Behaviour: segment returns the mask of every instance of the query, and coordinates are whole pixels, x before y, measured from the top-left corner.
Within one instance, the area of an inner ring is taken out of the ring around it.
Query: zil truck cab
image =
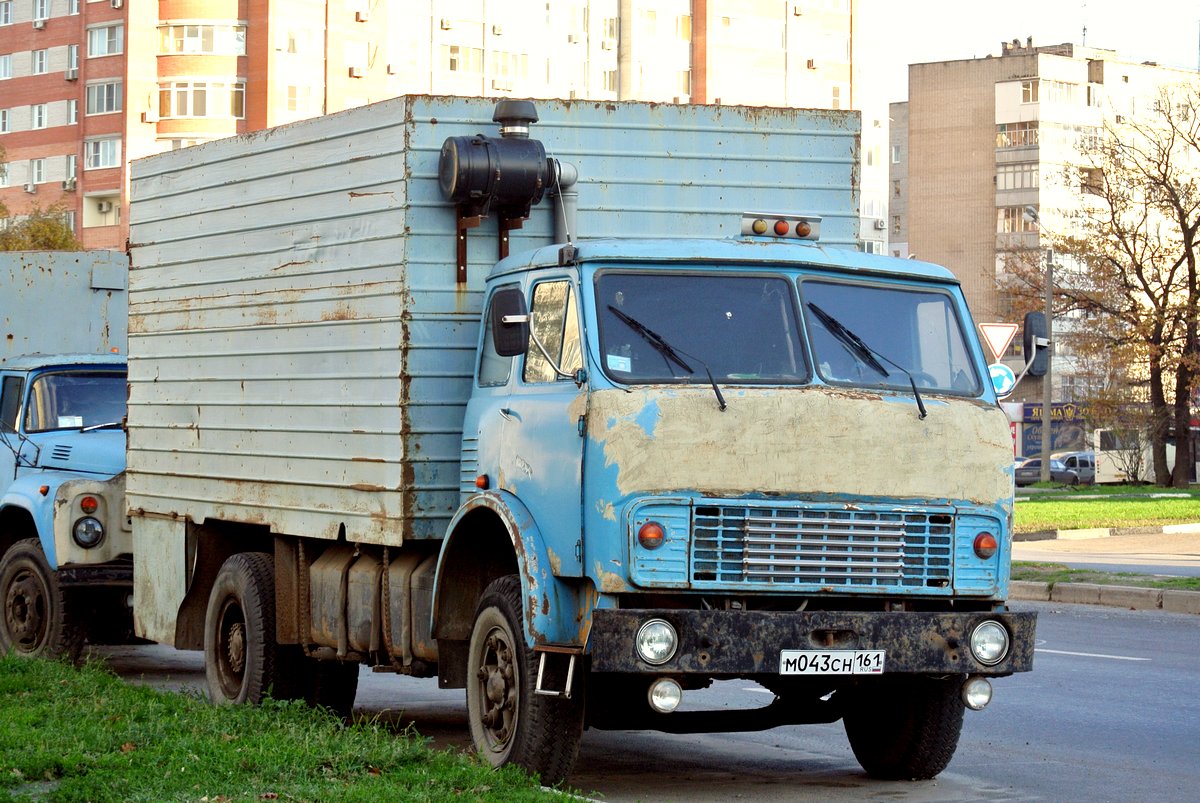
[[[125,516],[121,474],[125,465],[125,357],[118,355],[69,354],[16,357],[0,366],[0,652],[78,657],[85,639],[102,640],[128,630],[131,624],[132,550],[130,529]]]

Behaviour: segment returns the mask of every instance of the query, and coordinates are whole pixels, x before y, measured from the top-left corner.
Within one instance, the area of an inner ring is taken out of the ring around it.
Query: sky
[[[1118,55],[1131,61],[1153,61],[1170,66],[1197,69],[1200,52],[1200,2],[1192,0],[989,0],[859,0],[856,38],[871,56],[858,49],[858,92],[869,86],[872,94],[884,92],[883,102],[907,100],[907,64],[965,59],[999,55],[1001,42],[1032,37],[1035,46],[1068,42],[1118,51]]]

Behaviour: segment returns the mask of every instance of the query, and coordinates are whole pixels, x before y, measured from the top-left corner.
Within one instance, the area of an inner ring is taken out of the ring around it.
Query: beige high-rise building
[[[1041,233],[1067,233],[1071,215],[1084,202],[1079,181],[1066,182],[1064,167],[1083,163],[1081,148],[1100,135],[1104,119],[1134,118],[1152,102],[1159,87],[1197,80],[1196,72],[1122,60],[1115,51],[1064,44],[1036,47],[1031,40],[1003,42],[998,56],[909,66],[909,100],[891,107],[892,187],[889,252],[946,265],[961,280],[976,322],[1018,322],[1003,288],[1004,252],[1041,249]],[[1073,401],[1070,355],[1060,351],[1055,361],[1055,401]],[[1010,359],[1019,349],[1019,341],[1010,352]],[[1071,323],[1057,320],[1056,329]]]
[[[406,93],[853,108],[853,24],[857,0],[764,1],[760,0],[103,0],[0,0],[0,200],[17,216],[35,206],[61,206],[86,248],[124,248],[129,228],[125,213],[130,159],[357,106]],[[884,231],[864,226],[872,251],[882,248]]]

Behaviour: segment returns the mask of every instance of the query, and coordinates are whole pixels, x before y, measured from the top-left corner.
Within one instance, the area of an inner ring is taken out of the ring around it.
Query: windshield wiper
[[[928,415],[921,396],[911,372],[870,347],[857,335],[838,320],[810,301],[807,305],[815,314],[828,331],[854,355],[885,378],[889,376],[889,371],[880,364],[876,357],[891,365],[906,375],[910,383],[919,412],[919,419],[923,420]]]
[[[116,421],[91,425],[80,428],[80,432],[90,432],[103,429],[114,428],[121,428],[125,425],[123,421]]]
[[[637,320],[610,304],[606,308],[615,315],[628,326],[640,335],[666,358],[674,362],[689,374],[694,374],[694,370],[684,361],[677,350],[673,347],[661,336]],[[693,355],[688,355],[697,360],[705,370],[718,402],[720,411],[724,411],[727,405],[706,363]]]

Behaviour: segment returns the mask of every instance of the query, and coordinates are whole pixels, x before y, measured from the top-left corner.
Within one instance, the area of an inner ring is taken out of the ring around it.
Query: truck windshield
[[[970,357],[960,322],[947,293],[910,288],[801,280],[800,293],[817,371],[823,380],[834,384],[909,389],[910,376],[917,387],[940,392],[975,396],[981,392],[981,384]]]
[[[610,377],[622,383],[690,382],[707,384],[709,370],[717,383],[800,384],[810,376],[801,345],[794,293],[784,278],[743,275],[621,273],[607,270],[596,278],[597,311],[603,368]]]
[[[45,374],[37,377],[30,386],[25,422],[26,432],[35,432],[58,429],[75,429],[121,422],[125,416],[126,378],[124,372],[74,371]]]

